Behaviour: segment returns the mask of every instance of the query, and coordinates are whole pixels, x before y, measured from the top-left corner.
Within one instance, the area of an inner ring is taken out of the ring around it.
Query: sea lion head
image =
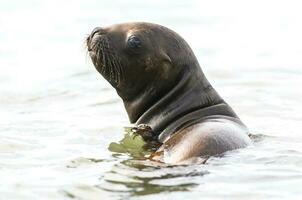
[[[147,90],[153,93],[162,93],[173,87],[173,82],[177,81],[177,77],[182,70],[184,65],[189,65],[193,54],[191,50],[188,54],[188,46],[181,37],[171,30],[165,27],[156,24],[137,22],[139,23],[129,23],[119,24],[103,28],[95,28],[87,39],[87,43],[89,54],[96,68],[103,76],[117,91],[123,100],[131,100],[139,95],[138,94]]]
[[[173,31],[163,26],[150,23],[137,22],[133,23],[124,23],[102,28],[99,27],[94,29],[87,39],[87,45],[89,53],[93,63],[97,70],[116,90],[123,101],[131,123],[140,123],[149,124],[155,131],[160,131],[169,123],[179,117],[194,110],[213,104],[222,102],[222,100],[211,86],[204,75],[192,50],[182,37]]]

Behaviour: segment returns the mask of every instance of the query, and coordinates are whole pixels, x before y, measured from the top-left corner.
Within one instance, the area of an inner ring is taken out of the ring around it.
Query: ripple
[[[110,160],[106,159],[102,159],[90,158],[88,158],[81,157],[70,161],[69,164],[66,165],[67,168],[76,168],[87,165],[96,164],[103,162],[107,162]]]

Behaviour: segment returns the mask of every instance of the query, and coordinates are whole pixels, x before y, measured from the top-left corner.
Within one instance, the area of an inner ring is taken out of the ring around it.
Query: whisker
[[[118,85],[121,81],[122,73],[122,69],[120,64],[118,60],[116,59],[114,59],[115,64],[116,62],[116,67],[118,71]]]
[[[90,48],[95,52],[95,56],[96,57],[92,58],[97,65],[98,66],[96,66],[101,74],[107,78],[109,82],[113,82],[118,85],[119,85],[123,77],[123,71],[120,60],[116,55],[114,51],[112,51],[110,43],[108,38],[106,37],[102,37],[98,39],[100,40],[94,41],[91,45],[90,43]]]
[[[112,67],[114,74],[114,79],[115,83],[119,84],[118,83],[118,69],[114,61],[115,61],[115,59],[113,55],[111,53],[111,60],[110,58]]]
[[[120,80],[120,67],[117,65],[116,60],[117,59],[113,59],[113,63],[115,67],[116,73],[116,83],[119,84]]]
[[[117,68],[119,72],[118,79],[118,85],[120,83],[123,77],[123,73],[121,65],[119,60],[117,59],[114,60],[114,61],[116,64]]]

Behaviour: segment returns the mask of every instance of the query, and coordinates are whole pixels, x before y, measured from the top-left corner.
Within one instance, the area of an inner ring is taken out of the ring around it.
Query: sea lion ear
[[[160,53],[160,58],[162,62],[162,67],[163,73],[161,73],[161,74],[164,79],[168,79],[170,77],[168,77],[170,73],[170,71],[172,67],[172,61],[168,54],[162,51]]]
[[[160,55],[161,59],[165,62],[169,62],[168,63],[172,64],[171,58],[169,56],[166,52],[162,51],[161,50]]]

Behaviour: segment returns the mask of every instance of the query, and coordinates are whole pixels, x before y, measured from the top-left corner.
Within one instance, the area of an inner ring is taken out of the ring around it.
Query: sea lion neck
[[[157,99],[153,99],[157,97],[152,97],[152,91],[147,90],[139,95],[131,101],[123,101],[131,123],[140,124],[146,124],[152,128],[155,133],[159,134],[172,122],[192,112],[223,103],[228,107],[228,106],[224,101],[217,93],[208,81],[202,72],[198,64],[196,66],[184,67],[185,70],[182,72],[176,84],[168,91]],[[236,116],[233,112],[228,115],[232,117]],[[211,116],[211,111],[206,114]]]

